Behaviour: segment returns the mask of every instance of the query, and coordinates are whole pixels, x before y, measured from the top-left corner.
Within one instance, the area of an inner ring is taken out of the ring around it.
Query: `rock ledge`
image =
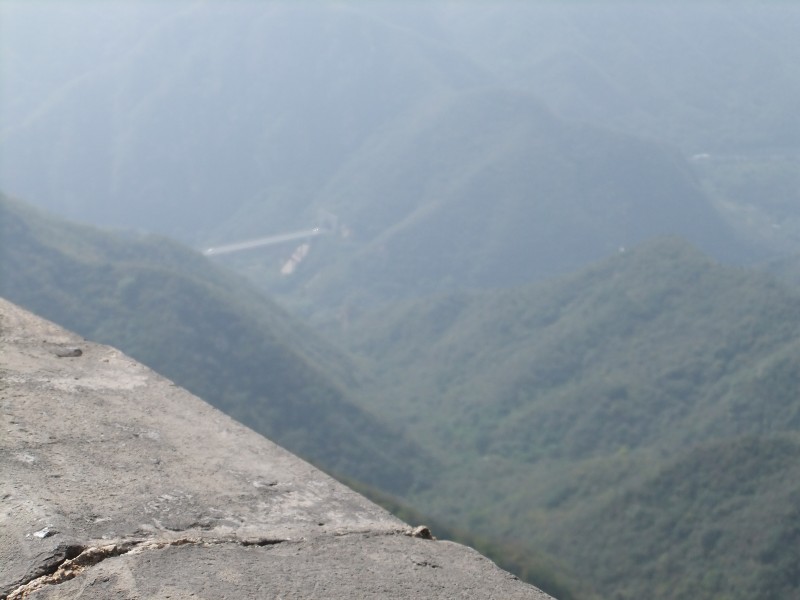
[[[429,539],[338,482],[111,347],[93,344],[0,298],[0,561],[0,598],[240,598],[544,598],[549,596],[511,576],[469,547]]]

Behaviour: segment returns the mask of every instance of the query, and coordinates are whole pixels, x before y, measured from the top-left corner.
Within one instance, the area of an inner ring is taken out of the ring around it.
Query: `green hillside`
[[[717,465],[738,514],[772,515],[763,497],[793,497],[797,490],[787,456],[762,493],[751,493],[757,483],[727,473],[733,462],[716,462],[708,457],[739,452],[749,444],[769,449],[781,439],[793,440],[800,427],[800,304],[797,294],[768,275],[721,266],[679,239],[647,243],[567,278],[535,286],[502,291],[455,294],[406,303],[352,320],[339,334],[362,359],[382,394],[371,397],[376,411],[405,424],[410,434],[445,463],[438,488],[406,497],[411,505],[440,519],[496,541],[550,552],[597,586],[604,597],[682,598],[674,578],[684,575],[699,586],[702,572],[723,574],[748,557],[737,544],[722,544],[698,564],[697,535],[665,535],[685,517],[678,507],[691,507],[696,488],[680,485],[675,475],[680,468],[710,474]],[[721,518],[711,500],[692,516],[701,530],[718,528],[737,541],[745,534],[742,520]],[[659,523],[644,527],[620,506],[646,496]],[[762,558],[762,566],[743,576],[751,590],[772,569],[789,578],[786,564]],[[722,584],[703,583],[694,598],[753,597]],[[794,514],[783,509],[774,516],[769,535],[794,526]],[[670,569],[657,562],[663,553],[669,553]],[[737,468],[758,472],[758,461]],[[650,569],[640,577],[632,565]],[[647,492],[660,484],[661,494]]]
[[[707,435],[739,433],[753,415],[735,399],[747,389],[770,381],[769,373],[783,368],[796,338],[800,309],[793,294],[770,276],[719,265],[679,240],[651,242],[565,279],[537,286],[501,291],[444,295],[376,312],[350,324],[343,337],[354,348],[375,360],[378,371],[398,372],[398,380],[409,379],[407,369],[417,369],[412,379],[421,387],[437,386],[447,394],[437,402],[458,404],[460,416],[452,423],[465,426],[472,420],[483,422],[482,415],[502,415],[502,431],[538,431],[536,446],[525,445],[525,459],[536,459],[535,452],[557,451],[567,458],[645,444],[678,447]],[[617,410],[624,420],[608,419],[615,429],[595,430],[591,424]],[[495,442],[479,451],[513,456],[517,449]],[[764,428],[786,426],[788,412],[770,415]],[[408,414],[436,410],[422,398],[407,409]],[[575,418],[551,422],[544,418],[563,410],[575,411]],[[590,413],[583,413],[586,393],[594,398]],[[775,399],[791,404],[792,398],[776,391]],[[689,401],[688,397],[717,403],[713,413],[706,402]],[[729,413],[720,421],[723,409]]]
[[[742,436],[693,447],[673,461],[667,463],[640,485],[621,491],[606,503],[575,523],[555,543],[594,573],[601,588],[614,591],[613,598],[796,598],[800,584],[797,570],[800,527],[800,436],[794,433],[781,435]]]
[[[455,528],[421,513],[396,497],[360,482],[345,480],[346,484],[388,510],[407,523],[423,523],[428,526],[433,536],[440,540],[451,540],[474,548],[491,559],[502,568],[520,577],[559,600],[599,600],[599,596],[592,592],[592,586],[573,571],[569,570],[563,563],[544,553],[530,548],[508,543],[497,543],[463,529]]]
[[[218,268],[199,255],[163,238],[115,235],[49,218],[4,196],[0,200],[0,295],[92,339],[116,346],[280,444],[331,471],[399,491],[424,481],[425,468],[420,463],[433,466],[424,454],[385,423],[352,403],[345,391],[357,378],[352,364],[341,353],[237,277]]]

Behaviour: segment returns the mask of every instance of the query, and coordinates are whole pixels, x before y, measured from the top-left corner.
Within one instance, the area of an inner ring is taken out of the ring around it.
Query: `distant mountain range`
[[[349,232],[346,239],[327,238],[324,251],[314,253],[298,275],[305,294],[318,294],[322,305],[343,302],[362,294],[387,298],[423,294],[440,290],[501,287],[538,280],[575,269],[658,235],[680,235],[719,257],[739,260],[746,251],[716,212],[687,163],[673,150],[619,134],[562,121],[528,95],[494,89],[456,95],[428,109],[426,116],[384,131],[380,141],[359,152],[322,193],[319,208],[336,215]]]
[[[677,154],[756,152],[766,149],[800,147],[794,110],[800,93],[800,51],[793,36],[799,12],[786,4],[722,7],[681,3],[634,5],[555,5],[543,2],[478,5],[370,3],[242,3],[234,5],[189,2],[170,5],[71,5],[52,10],[16,4],[3,9],[11,26],[4,39],[4,99],[0,106],[0,174],[4,190],[79,221],[160,232],[202,247],[313,226],[321,208],[334,207],[352,219],[355,234],[373,239],[379,224],[364,219],[416,218],[418,229],[386,232],[397,244],[404,235],[416,240],[425,228],[462,227],[465,240],[486,240],[485,247],[468,245],[467,254],[487,253],[508,264],[525,252],[506,239],[544,231],[543,248],[549,249],[553,238],[584,241],[560,260],[565,267],[603,250],[644,239],[649,231],[687,236],[680,226],[692,220],[715,221],[697,207],[698,186]],[[486,227],[474,231],[452,215],[476,209]],[[33,41],[45,27],[52,28],[53,48]],[[565,210],[548,229],[542,224],[556,206]],[[424,218],[412,209],[433,199],[435,206]],[[484,265],[482,277],[499,276],[496,264]],[[719,242],[716,225],[710,222],[709,247]],[[462,252],[464,240],[443,252]],[[586,219],[597,226],[587,240]],[[664,210],[675,209],[663,223]]]
[[[68,328],[123,349],[282,445],[337,474],[351,478],[397,510],[414,511],[477,540],[520,573],[551,579],[559,598],[782,598],[797,595],[796,546],[800,412],[799,184],[800,8],[788,3],[692,3],[677,1],[636,3],[240,2],[3,4],[3,96],[0,105],[0,180],[4,190],[60,216],[125,230],[110,232],[64,222],[3,196],[0,206],[0,293]],[[293,243],[205,257],[179,243],[202,249],[304,231]]]
[[[722,3],[670,0],[635,2],[572,2],[440,3],[437,8],[448,41],[503,84],[532,91],[561,117],[603,126],[677,146],[689,156],[698,153],[725,154],[800,148],[800,124],[789,108],[800,104],[800,49],[795,32],[800,21],[800,6],[789,2],[750,2]]]

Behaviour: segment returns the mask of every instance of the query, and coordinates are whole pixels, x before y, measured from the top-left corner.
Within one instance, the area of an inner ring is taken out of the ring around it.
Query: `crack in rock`
[[[27,574],[18,580],[9,582],[0,589],[0,599],[6,599],[14,590],[31,581],[43,577],[51,575],[67,560],[74,558],[85,550],[84,546],[77,544],[61,543],[49,554],[43,556],[41,560],[38,564],[32,565]]]
[[[32,576],[27,582],[23,582],[6,596],[0,597],[3,600],[23,600],[32,593],[48,585],[56,585],[73,579],[89,568],[109,558],[130,554],[134,554],[176,546],[192,545],[209,547],[213,545],[234,544],[245,546],[262,546],[277,545],[291,540],[277,538],[225,539],[181,538],[172,540],[136,540],[91,547],[76,545],[70,545],[63,548],[44,565],[35,570]]]
[[[136,542],[128,542],[120,544],[113,544],[95,547],[72,546],[72,552],[64,555],[64,559],[52,566],[47,573],[36,578],[22,585],[8,595],[6,600],[17,600],[25,598],[31,593],[47,585],[59,584],[74,578],[87,568],[107,558],[127,553]]]
[[[164,548],[191,545],[205,547],[228,544],[233,544],[246,547],[253,546],[261,547],[275,545],[293,541],[288,539],[264,537],[242,539],[234,538],[219,538],[185,537],[176,539],[146,540],[140,539],[96,546],[89,546],[74,544],[59,546],[58,551],[32,572],[26,580],[18,582],[17,587],[6,595],[0,595],[0,600],[23,600],[36,591],[48,585],[57,585],[75,578],[89,568],[109,558],[130,554],[131,555]],[[437,540],[426,526],[419,526],[415,528],[403,528],[382,532],[383,535],[404,535],[429,540]],[[367,530],[363,531],[337,532],[332,535],[336,537],[351,535],[381,535],[381,533]],[[416,564],[436,568],[439,566],[427,563]]]
[[[399,527],[385,530],[361,529],[338,531],[330,532],[335,537],[366,536],[376,537],[374,536],[393,536],[400,535],[434,541],[439,540],[433,535],[428,527],[424,525],[414,527]],[[323,526],[323,523],[318,524]]]

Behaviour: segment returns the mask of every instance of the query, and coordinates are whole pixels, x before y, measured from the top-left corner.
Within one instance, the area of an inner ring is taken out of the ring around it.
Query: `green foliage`
[[[639,485],[620,493],[574,525],[571,532],[558,541],[578,561],[595,573],[600,588],[613,591],[612,598],[679,598],[684,597],[721,598],[793,598],[800,588],[795,551],[800,520],[797,504],[800,494],[799,479],[800,437],[793,433],[785,436],[741,436],[692,448],[674,461],[666,461],[651,478]],[[601,546],[604,552],[592,551]]]
[[[692,589],[693,598],[752,597],[770,574],[785,581],[783,591],[793,589],[788,564],[762,560],[756,569],[739,571],[729,585],[721,581],[752,555],[743,551],[751,518],[770,536],[753,551],[764,558],[794,518],[785,499],[796,495],[793,461],[796,432],[800,431],[800,297],[771,276],[715,263],[680,239],[649,242],[561,280],[515,289],[440,295],[423,301],[406,301],[353,318],[339,334],[374,374],[376,410],[407,423],[409,434],[446,464],[436,487],[405,498],[422,511],[492,540],[513,556],[514,548],[549,552],[596,585],[604,597],[682,598]],[[733,508],[725,516],[716,509],[727,495]],[[710,495],[693,505],[705,481]],[[637,499],[645,496],[650,504],[646,511]],[[784,504],[769,504],[772,493]]]

